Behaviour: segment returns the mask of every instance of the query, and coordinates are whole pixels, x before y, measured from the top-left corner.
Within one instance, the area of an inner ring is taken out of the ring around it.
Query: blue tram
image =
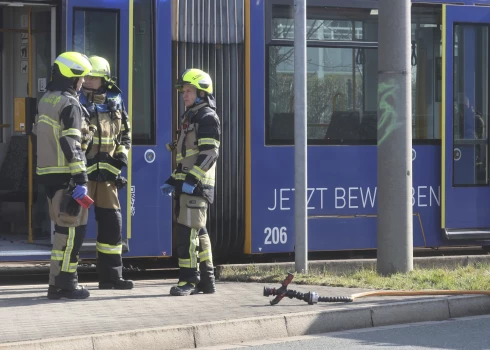
[[[131,119],[133,144],[128,168],[123,173],[129,184],[120,194],[123,216],[124,258],[173,257],[172,200],[160,194],[159,187],[170,174],[176,159],[165,147],[173,139],[183,105],[173,85],[180,71],[193,65],[209,72],[214,81],[223,137],[218,165],[216,201],[210,209],[209,227],[215,256],[224,258],[246,254],[290,253],[294,251],[294,139],[293,110],[294,25],[292,0],[53,0],[1,1],[0,5],[1,95],[0,104],[0,261],[47,261],[50,257],[52,229],[43,188],[35,182],[35,149],[29,132],[36,104],[49,81],[51,64],[59,52],[72,50],[107,58],[118,80]],[[412,0],[412,32],[413,238],[414,247],[490,245],[490,198],[488,142],[490,33],[490,0],[440,1]],[[308,181],[309,251],[376,249],[377,194],[378,0],[309,0],[307,11]],[[87,236],[80,258],[95,258],[95,221],[91,211]]]

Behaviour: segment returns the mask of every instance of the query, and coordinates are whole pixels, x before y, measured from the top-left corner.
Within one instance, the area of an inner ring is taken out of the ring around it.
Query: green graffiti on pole
[[[403,124],[398,119],[398,114],[395,108],[396,106],[396,98],[399,87],[394,81],[394,79],[390,79],[386,82],[380,82],[378,86],[379,105],[379,109],[382,111],[379,118],[378,123],[378,132],[381,136],[377,144],[383,143],[392,132]],[[382,131],[384,128],[384,132]]]

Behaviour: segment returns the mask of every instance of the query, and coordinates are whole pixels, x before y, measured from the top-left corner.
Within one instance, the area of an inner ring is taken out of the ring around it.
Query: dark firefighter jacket
[[[80,102],[86,107],[90,114],[90,123],[96,127],[92,145],[87,149],[87,171],[89,180],[104,182],[107,181],[115,181],[117,177],[121,172],[122,167],[128,165],[128,153],[131,146],[130,125],[121,95],[117,92],[108,91],[103,93],[82,89],[80,96]]]
[[[182,115],[180,128],[177,132],[176,157],[177,167],[166,182],[175,187],[175,191],[177,195],[181,193],[183,181],[196,186],[193,195],[201,196],[207,199],[209,203],[213,203],[214,199],[214,193],[216,166],[216,162],[219,156],[220,136],[220,123],[215,110],[209,107],[207,103],[202,103],[188,110]]]

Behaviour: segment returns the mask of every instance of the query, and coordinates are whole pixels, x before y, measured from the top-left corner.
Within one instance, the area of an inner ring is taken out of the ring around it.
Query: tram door
[[[441,221],[443,232],[448,240],[481,240],[490,239],[490,185],[489,162],[489,104],[490,30],[490,7],[476,6],[457,6],[443,5],[443,33],[442,94],[444,98],[442,120],[443,124],[442,149]]]
[[[131,119],[132,98],[130,86],[132,75],[131,57],[132,51],[130,36],[130,8],[133,0],[108,1],[92,0],[66,0],[66,29],[64,27],[66,51],[75,51],[86,54],[88,56],[95,55],[103,57],[108,60],[111,68],[111,75],[117,77],[116,83],[121,89],[126,109]],[[131,214],[128,205],[128,188],[131,189],[131,180],[126,166],[121,175],[129,179],[126,187],[119,191],[119,199],[121,206],[121,212],[123,220],[123,253],[128,251],[131,225]],[[89,214],[89,220],[87,228],[87,235],[81,250],[82,253],[86,252],[95,253],[96,227],[94,210],[92,205]],[[131,160],[131,151],[127,157]]]
[[[36,111],[37,102],[43,95],[51,75],[51,66],[56,54],[56,8],[51,2],[39,1],[36,5],[3,0],[0,5],[0,220],[0,257],[19,258],[50,256],[50,249],[52,226],[48,211],[48,206],[44,187],[36,182],[36,143],[31,133],[31,127]]]

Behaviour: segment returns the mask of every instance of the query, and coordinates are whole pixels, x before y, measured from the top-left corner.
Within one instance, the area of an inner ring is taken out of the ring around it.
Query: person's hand
[[[188,184],[190,183],[184,182],[182,186],[182,192],[189,193],[187,194],[192,194],[196,186],[192,185]]]
[[[72,197],[75,199],[80,199],[84,197],[87,193],[87,187],[82,185],[77,185],[73,191],[72,193]]]
[[[171,195],[175,189],[174,186],[170,185],[166,183],[160,187],[162,194],[167,196],[171,196]]]

